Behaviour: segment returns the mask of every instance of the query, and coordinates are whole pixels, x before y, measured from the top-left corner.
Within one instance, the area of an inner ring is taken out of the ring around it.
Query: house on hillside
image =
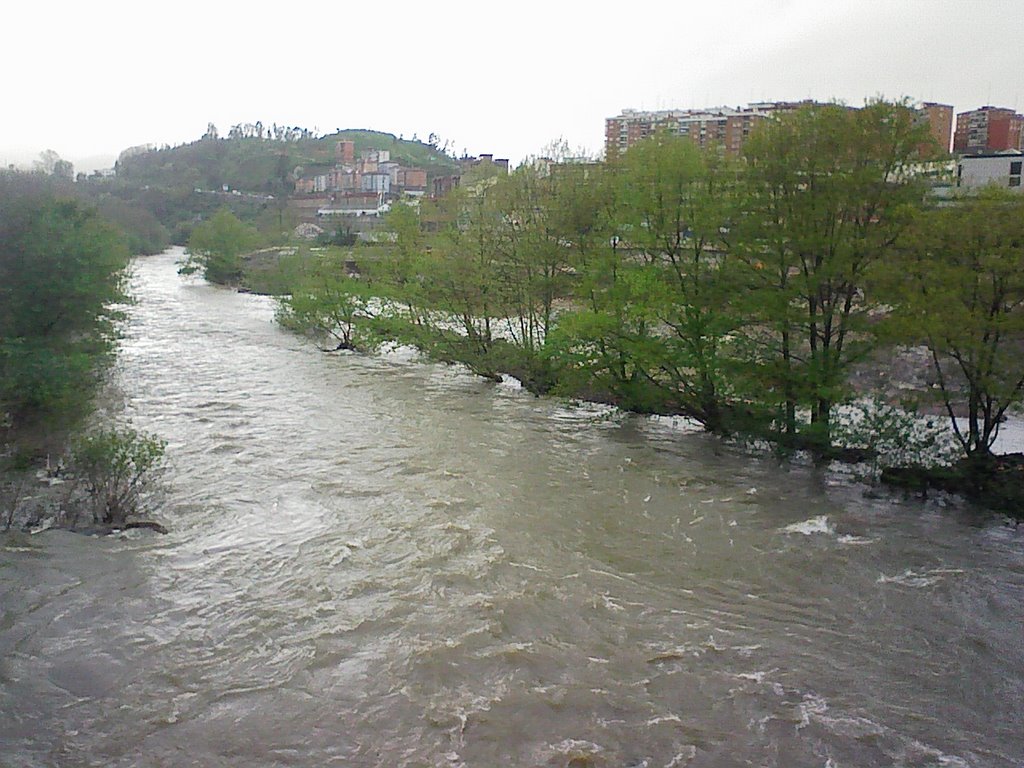
[[[392,178],[392,187],[405,194],[418,197],[425,195],[427,188],[427,174],[425,170],[418,168],[403,168],[399,167],[395,172]]]

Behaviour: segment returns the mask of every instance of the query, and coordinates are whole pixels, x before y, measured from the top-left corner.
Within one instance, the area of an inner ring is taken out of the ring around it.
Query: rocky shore
[[[66,473],[63,468],[44,465],[38,468],[0,473],[0,532],[15,530],[36,533],[53,528],[65,529],[88,535],[105,535],[131,529],[144,529],[166,534],[169,530],[160,523],[152,520],[132,518],[117,526],[96,522],[92,511],[94,503],[83,484],[76,478]]]

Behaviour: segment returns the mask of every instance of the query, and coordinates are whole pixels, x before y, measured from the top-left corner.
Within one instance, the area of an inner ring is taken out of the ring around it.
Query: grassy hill
[[[393,134],[367,130],[344,130],[327,136],[287,141],[254,138],[204,139],[180,146],[122,155],[117,164],[117,179],[135,186],[194,189],[220,189],[223,185],[248,193],[281,195],[291,192],[291,182],[295,168],[302,168],[305,173],[334,164],[335,143],[340,140],[354,141],[357,153],[369,149],[389,150],[392,159],[405,165],[424,168],[430,177],[449,173],[455,166],[454,161],[427,144],[397,138]]]

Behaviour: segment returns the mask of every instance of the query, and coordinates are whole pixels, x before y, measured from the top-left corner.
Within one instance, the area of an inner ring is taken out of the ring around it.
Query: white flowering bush
[[[960,457],[961,451],[950,428],[948,419],[918,414],[914,411],[890,405],[878,399],[856,401],[839,409],[832,433],[834,442],[841,447],[863,449],[872,453],[872,471],[887,467],[919,467],[928,468],[951,465]]]

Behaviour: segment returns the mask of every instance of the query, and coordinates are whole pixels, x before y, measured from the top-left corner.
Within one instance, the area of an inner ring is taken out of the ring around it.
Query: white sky
[[[605,119],[626,108],[661,109],[743,104],[759,100],[839,98],[855,105],[875,95],[951,103],[958,113],[987,103],[1024,110],[1024,2],[1017,0],[690,0],[460,2],[456,0],[367,2],[179,0],[175,3],[13,0],[0,13],[0,163],[24,163],[50,147],[83,169],[132,145],[188,142],[199,138],[212,120],[224,135],[233,123],[261,121],[320,129],[369,128],[423,138],[433,132],[474,154],[489,152],[517,161],[561,136],[573,146],[601,149]]]

